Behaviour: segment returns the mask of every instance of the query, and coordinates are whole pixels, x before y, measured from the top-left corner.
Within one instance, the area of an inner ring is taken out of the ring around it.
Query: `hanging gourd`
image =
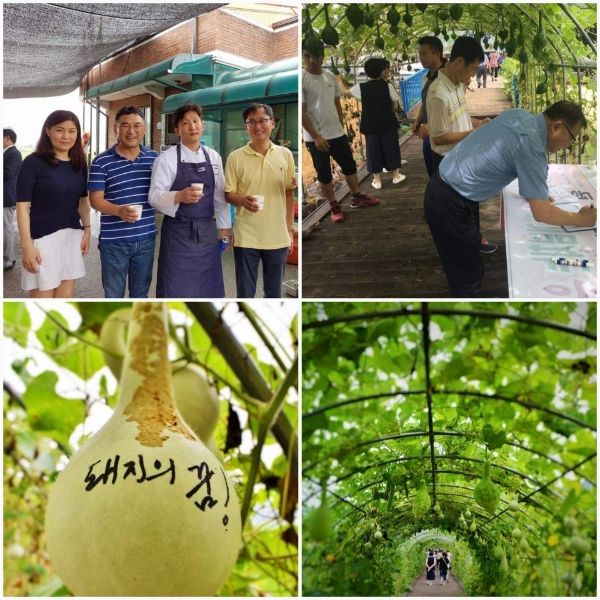
[[[368,27],[372,27],[375,23],[374,17],[371,13],[368,5],[365,5],[365,10],[363,14],[363,21],[364,25]]]
[[[519,51],[518,56],[518,60],[519,60],[521,64],[527,64],[528,62],[528,55],[525,49],[521,48]]]
[[[416,4],[417,9],[422,13],[423,13],[427,10],[428,4],[424,3],[420,3]]]
[[[305,33],[302,45],[303,47],[303,51],[307,52],[313,56],[319,56],[323,54],[323,43],[318,34],[313,30],[308,4],[304,8],[304,29]]]
[[[325,25],[321,33],[321,40],[327,45],[335,47],[339,44],[339,35],[335,28],[332,25],[329,16],[328,9],[328,5],[326,4],[324,5],[325,17]]]
[[[120,387],[120,395],[112,417],[71,459],[52,486],[46,513],[46,540],[53,568],[75,596],[211,596],[216,594],[233,569],[241,543],[241,521],[236,491],[220,463],[184,422],[175,405],[168,351],[166,308],[164,303],[139,302],[134,305]]]
[[[396,26],[399,24],[400,20],[400,16],[398,13],[394,4],[392,4],[386,16],[387,23],[391,26]]]
[[[491,514],[493,514],[498,506],[500,495],[495,485],[491,481],[489,477],[489,469],[490,465],[488,460],[485,460],[483,467],[483,472],[482,479],[477,484],[474,489],[474,498],[479,505]]]
[[[510,501],[508,505],[508,509],[513,512],[519,510],[519,506],[518,501],[513,499],[513,500]]]
[[[544,52],[547,42],[547,38],[542,25],[542,10],[538,10],[538,28],[536,34],[533,39],[532,45],[533,49],[536,54],[541,54]]]
[[[417,491],[413,499],[413,514],[416,519],[420,519],[431,509],[431,499],[428,493],[423,479],[419,479],[417,485]]]
[[[454,21],[458,21],[461,17],[463,13],[463,7],[459,4],[452,4],[449,9],[449,13],[451,17]]]
[[[541,95],[546,93],[548,89],[548,73],[549,72],[545,71],[545,78],[543,82],[539,83],[536,87],[536,94],[537,94]]]
[[[409,6],[410,5],[406,4],[406,9],[404,14],[402,18],[403,21],[408,28],[412,27],[413,22],[413,18],[410,12]]]
[[[345,15],[347,19],[355,30],[362,26],[364,21],[363,14],[362,10],[358,4],[350,4],[345,11]]]
[[[385,43],[382,37],[381,36],[379,27],[379,23],[377,23],[377,36],[374,42],[375,47],[383,51],[385,47]]]
[[[325,486],[323,484],[321,494],[321,505],[311,513],[308,518],[308,531],[313,540],[318,542],[322,542],[329,538],[333,530],[333,515],[327,505],[326,490]]]

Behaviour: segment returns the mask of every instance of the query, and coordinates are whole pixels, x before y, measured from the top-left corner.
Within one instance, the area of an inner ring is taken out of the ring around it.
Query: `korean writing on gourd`
[[[96,467],[104,461],[99,460],[89,465],[84,481],[86,491],[91,491],[99,485],[114,485],[120,479],[124,481],[131,477],[139,484],[151,481],[169,474],[169,484],[174,485],[176,478],[175,462],[172,458],[168,458],[168,466],[164,467],[162,462],[156,458],[151,465],[147,465],[142,455],[138,453],[137,460],[123,461],[121,455],[117,454],[107,459],[102,467]],[[213,495],[211,481],[215,473],[205,461],[187,468],[187,471],[196,473],[198,483],[186,493],[186,498],[190,499],[194,498],[194,505],[203,512],[216,506],[219,502]],[[226,497],[223,505],[225,509],[229,505],[230,492],[225,472],[219,466],[226,490]],[[229,519],[225,514],[222,520],[224,526],[227,526]]]

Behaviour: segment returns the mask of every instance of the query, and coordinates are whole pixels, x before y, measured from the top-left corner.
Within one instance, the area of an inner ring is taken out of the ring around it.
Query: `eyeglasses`
[[[117,124],[119,128],[120,128],[127,131],[133,128],[135,131],[139,131],[143,129],[144,128],[144,124],[137,123],[133,125],[132,125],[128,123],[123,123],[121,124]]]
[[[571,143],[574,143],[577,139],[576,135],[575,137],[574,135],[568,126],[565,122],[559,122],[565,127],[568,132],[570,136],[572,141]]]
[[[246,126],[251,127],[253,127],[259,125],[263,126],[267,124],[271,119],[272,118],[261,118],[263,119],[253,120],[249,120],[245,121]]]

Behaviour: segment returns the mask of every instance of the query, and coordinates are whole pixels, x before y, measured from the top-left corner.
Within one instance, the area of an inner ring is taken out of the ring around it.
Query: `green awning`
[[[172,95],[166,98],[161,109],[161,113],[171,113],[181,106],[187,103],[198,104],[204,109],[220,105],[246,102],[250,103],[254,101],[265,101],[271,98],[294,94],[298,94],[298,70],[294,70],[263,77],[225,84],[211,88]]]
[[[298,70],[299,60],[295,57],[269,63],[261,64],[256,66],[235,71],[224,73],[215,81],[216,85],[223,85],[229,83],[262,77],[288,71]]]
[[[86,93],[86,98],[94,98],[98,96],[103,99],[115,99],[110,96],[119,92],[149,83],[153,84],[157,83],[166,87],[172,84],[176,87],[183,81],[189,81],[192,75],[213,75],[213,59],[212,55],[194,54],[178,54],[174,57],[89,89]],[[137,91],[129,95],[136,95],[141,92]]]

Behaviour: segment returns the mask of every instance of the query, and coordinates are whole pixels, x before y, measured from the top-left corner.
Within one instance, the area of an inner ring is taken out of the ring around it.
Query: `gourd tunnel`
[[[450,552],[452,582],[457,592],[444,595],[596,595],[596,305],[568,303],[357,303],[306,303],[303,308],[303,594],[337,596],[414,595],[425,570],[426,553],[429,548]]]
[[[482,3],[426,4],[355,4],[304,4],[302,31],[304,48],[320,42],[327,46],[325,67],[351,80],[358,76],[358,69],[370,55],[382,55],[412,72],[418,38],[434,34],[447,45],[461,35],[469,35],[480,41],[485,51],[507,52],[508,58],[502,69],[508,92],[512,95],[515,106],[539,113],[556,101],[566,99],[582,104],[585,113],[591,123],[595,123],[596,100],[594,91],[596,87],[596,5],[555,3],[535,4]],[[587,162],[590,157],[595,162],[592,148],[596,135],[594,125],[573,146],[562,154],[563,162]],[[413,105],[403,107],[407,112]]]

